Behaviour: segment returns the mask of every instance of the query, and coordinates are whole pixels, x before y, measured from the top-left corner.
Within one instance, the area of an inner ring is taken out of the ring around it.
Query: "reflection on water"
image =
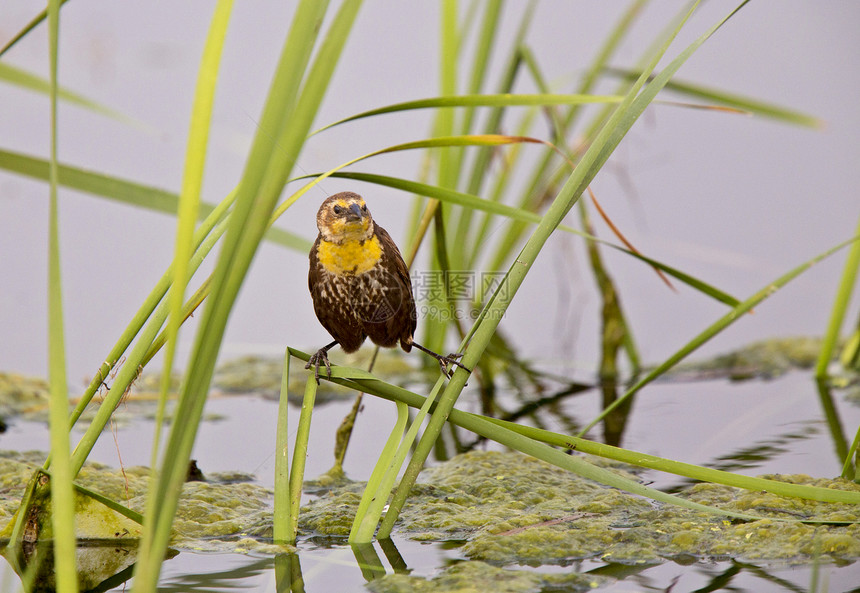
[[[759,440],[723,455],[716,457],[714,462],[706,463],[707,467],[728,471],[734,471],[759,467],[768,460],[790,451],[792,442],[796,440],[806,440],[818,433],[817,422],[805,422],[798,428],[787,427],[787,432],[768,439]]]
[[[385,591],[451,591],[455,584],[475,586],[475,580],[458,582],[458,574],[471,580],[476,573],[464,569],[469,563],[463,563],[455,548],[390,540],[352,549],[345,545],[323,548],[300,549],[300,553],[257,558],[242,555],[182,553],[165,563],[159,591],[181,593],[223,591],[253,591],[279,593],[311,593]],[[498,591],[538,590],[569,591],[590,590],[586,583],[598,583],[601,591],[731,591],[736,593],[809,592],[818,584],[818,591],[860,592],[857,567],[828,564],[810,567],[725,560],[702,561],[689,557],[676,558],[664,563],[630,565],[588,560],[577,561],[566,566],[531,568],[522,566],[494,567],[487,565],[479,567],[485,577],[492,573]],[[123,578],[107,582],[93,591],[129,591],[131,586],[129,569],[121,573]],[[17,590],[8,574],[11,570],[5,563],[0,569],[0,582],[3,591]],[[527,583],[538,588],[514,588],[519,583]],[[579,577],[580,586],[574,585],[573,575]],[[566,579],[569,586],[558,587]]]
[[[740,470],[751,470],[763,466],[770,460],[802,448],[803,442],[817,436],[819,432],[820,421],[803,421],[797,426],[785,426],[786,432],[748,444],[716,457],[713,461],[701,462],[703,466],[724,471],[744,473]],[[669,492],[677,492],[696,482],[688,479],[683,479],[675,485],[661,488]]]
[[[611,411],[605,418],[603,422],[603,443],[616,446],[621,446],[624,432],[636,395],[629,397]],[[603,410],[607,408],[619,399],[618,386],[615,382],[606,381],[601,385],[602,401]]]
[[[220,562],[221,566],[229,564],[229,568],[196,573],[192,572],[184,572],[180,574],[172,574],[160,580],[158,591],[165,593],[179,593],[195,591],[242,590],[247,590],[249,585],[257,581],[267,580],[273,568],[273,560],[269,558],[255,558],[241,557],[244,559],[232,558],[230,562]],[[181,553],[174,561],[181,563],[194,555]],[[168,562],[164,567],[177,568]]]

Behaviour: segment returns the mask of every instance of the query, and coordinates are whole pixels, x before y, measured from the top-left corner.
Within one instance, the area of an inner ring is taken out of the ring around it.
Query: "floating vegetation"
[[[271,358],[255,356],[244,356],[234,360],[228,361],[216,368],[215,374],[213,378],[213,387],[225,394],[255,394],[270,399],[277,399],[279,395],[283,362],[280,358]]]
[[[771,379],[778,377],[792,370],[813,368],[821,351],[821,339],[816,337],[788,337],[786,338],[775,338],[754,343],[732,352],[703,361],[678,364],[674,369],[666,373],[667,378],[689,377],[694,379],[705,378],[728,378],[732,380]]]
[[[454,591],[465,593],[491,590],[495,593],[523,593],[537,591],[588,591],[610,580],[603,577],[572,572],[568,573],[552,574],[500,568],[487,563],[475,561],[459,563],[447,568],[428,580],[422,577],[403,574],[388,574],[367,584],[366,588],[374,593],[438,593]]]
[[[625,563],[657,562],[680,556],[760,559],[808,563],[818,555],[849,562],[860,556],[860,525],[805,524],[799,521],[859,521],[860,511],[855,505],[822,503],[702,483],[682,491],[681,495],[694,501],[736,511],[754,513],[767,519],[739,523],[669,505],[662,505],[600,485],[538,460],[515,453],[471,452],[424,471],[400,516],[399,531],[403,536],[422,541],[463,541],[463,553],[470,559],[500,564],[562,564],[585,557]],[[361,491],[355,485],[335,490],[303,508],[300,526],[328,535],[346,535]],[[813,479],[806,476],[768,476],[772,479],[860,492],[860,486],[844,480]]]
[[[245,356],[224,363],[215,370],[211,397],[245,395],[253,395],[269,399],[278,399],[283,365],[283,359],[257,356]],[[45,379],[8,372],[0,372],[0,419],[16,418],[36,422],[48,422],[49,385]],[[135,381],[112,417],[114,422],[121,425],[137,418],[154,418],[160,387],[160,375],[156,373],[143,373]],[[424,375],[401,356],[392,352],[380,352],[375,362],[374,373],[380,376],[394,378],[403,383],[423,383]],[[317,404],[353,398],[355,393],[351,390],[326,381],[319,389]],[[331,353],[332,363],[367,368],[372,352],[372,348],[365,348],[353,354]],[[304,386],[304,376],[297,372],[290,387],[291,402],[300,405]],[[82,422],[92,421],[100,401],[98,394],[82,415]],[[175,399],[175,390],[180,385],[181,375],[175,375],[171,382],[171,399]],[[210,421],[221,420],[220,416],[209,414],[203,418]],[[78,401],[73,398],[69,401],[73,405]],[[109,377],[104,384],[112,382]]]
[[[423,542],[448,542],[458,545],[466,559],[428,578],[403,574],[388,574],[367,584],[373,592],[472,590],[474,584],[492,582],[496,591],[585,590],[601,585],[602,577],[587,574],[513,570],[503,567],[562,565],[588,558],[623,564],[650,564],[679,559],[738,559],[804,563],[829,559],[846,564],[860,557],[860,524],[838,525],[825,522],[860,521],[860,510],[855,505],[822,503],[711,484],[698,484],[681,491],[682,496],[696,502],[767,517],[759,521],[735,522],[669,505],[663,505],[591,482],[544,462],[517,453],[470,452],[426,470],[399,518],[398,535]],[[272,544],[272,491],[251,482],[252,476],[215,473],[184,485],[171,541],[173,550],[276,555],[292,548]],[[301,535],[326,545],[345,544],[364,484],[355,481],[326,490],[314,483],[317,497],[300,511]],[[78,505],[78,536],[92,538],[80,543],[79,564],[94,555],[110,554],[105,561],[119,574],[135,556],[138,531],[133,524],[119,530],[109,510],[91,502]],[[88,462],[75,482],[138,511],[142,510],[149,477],[148,468],[132,467],[119,470]],[[1,452],[0,457],[0,524],[8,531],[9,521],[19,505],[25,484],[44,458],[44,452]],[[766,476],[773,480],[860,492],[860,486],[844,480],[813,479],[806,476]],[[123,536],[113,546],[104,546],[94,523]],[[632,479],[633,475],[617,467],[612,470]],[[116,551],[126,549],[127,558]]]
[[[49,388],[46,380],[30,377],[14,373],[0,372],[0,417],[5,418],[12,416],[22,416],[27,417],[37,412],[42,414],[45,420],[47,417],[47,409],[49,397]]]
[[[25,421],[47,423],[49,410],[48,397],[48,383],[44,379],[0,372],[0,417],[4,420],[19,418]],[[157,389],[158,377],[146,374],[140,378],[123,398],[122,402],[114,412],[111,418],[115,426],[122,426],[141,418],[154,418],[158,398]],[[81,422],[89,422],[93,420],[101,402],[101,397],[97,395],[81,415]],[[220,420],[224,417],[210,413],[204,415],[204,419],[211,421]],[[79,400],[70,398],[70,404],[74,405]]]
[[[283,368],[283,357],[245,356],[222,364],[216,369],[213,381],[213,389],[224,394],[251,394],[274,400],[279,398]],[[402,382],[414,382],[423,379],[421,373],[408,363],[404,357],[392,351],[379,351],[374,364],[374,374],[382,377],[395,378]],[[367,369],[374,349],[367,347],[351,354],[345,354],[338,348],[329,356],[331,363]],[[330,382],[326,382],[319,386],[316,403],[319,404],[335,400],[353,399],[355,395],[354,391]],[[291,402],[300,405],[306,377],[301,373],[295,373],[290,383],[289,393]]]
[[[271,537],[271,490],[252,483],[253,477],[234,473],[216,473],[207,474],[207,481],[191,481],[184,485],[174,526],[173,546],[179,549],[229,552],[236,551],[236,540],[245,536],[265,547],[265,536]],[[150,473],[148,468],[138,466],[116,469],[97,463],[86,463],[75,483],[120,503],[134,511],[143,512]],[[37,452],[17,453],[0,451],[0,529],[8,530],[10,520],[20,504],[25,485],[44,460],[46,454]],[[82,523],[92,522],[94,516],[78,504],[78,521]],[[92,533],[77,531],[78,538],[89,539]],[[244,552],[252,548],[246,540],[243,544]]]

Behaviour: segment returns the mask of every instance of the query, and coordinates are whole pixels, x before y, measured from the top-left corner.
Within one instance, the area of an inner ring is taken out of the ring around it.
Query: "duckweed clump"
[[[697,484],[679,493],[692,501],[764,517],[757,521],[737,522],[671,505],[663,505],[585,480],[569,472],[519,453],[471,452],[424,471],[397,523],[400,535],[414,540],[457,542],[465,558],[498,566],[564,564],[586,558],[633,564],[658,562],[674,558],[733,558],[805,563],[818,559],[851,562],[860,556],[860,523],[839,525],[826,522],[860,521],[860,509],[853,505],[817,502],[711,484]],[[211,474],[208,481],[185,483],[176,519],[173,546],[180,549],[266,553],[282,551],[281,547],[272,547],[272,491],[250,482],[236,481],[236,475]],[[323,490],[317,485],[316,498],[303,507],[299,518],[301,537],[325,535],[345,542],[365,484],[353,482]],[[82,469],[78,482],[139,512],[143,510],[149,474],[145,467],[129,467],[122,471],[91,462]],[[18,508],[25,484],[44,459],[44,453],[5,453],[0,453],[0,530]],[[768,477],[793,483],[860,492],[860,485],[844,480],[829,480],[793,475]],[[415,590],[435,591],[441,580],[418,581]],[[452,579],[468,568],[467,563],[444,573]],[[499,573],[504,583],[518,581],[507,571]],[[548,577],[524,572],[531,579]]]
[[[320,498],[314,500],[300,509],[299,526],[303,532],[311,531],[319,535],[348,537],[365,485],[363,482],[354,482],[343,486],[334,488],[327,492],[321,492]]]
[[[760,559],[807,563],[820,554],[842,562],[860,558],[860,525],[803,524],[795,519],[823,521],[860,521],[860,510],[853,505],[815,502],[709,484],[698,484],[680,494],[697,502],[731,510],[756,514],[766,519],[736,524],[719,516],[691,511],[674,505],[662,505],[590,482],[559,468],[517,453],[471,452],[424,471],[401,514],[397,528],[402,536],[421,541],[464,541],[462,552],[466,557],[499,565],[514,564],[538,565],[560,564],[591,557],[622,563],[652,563],[675,557]],[[300,527],[331,535],[347,535],[361,490],[354,484],[344,491],[337,489],[303,508]],[[774,479],[831,488],[860,491],[860,486],[847,481],[815,479],[804,476],[769,476]]]
[[[212,388],[225,394],[253,394],[269,399],[276,399],[280,397],[281,381],[283,369],[283,357],[246,356],[220,364],[216,369]],[[415,369],[401,356],[392,352],[379,351],[374,366],[374,374],[384,377],[410,378],[416,374]],[[348,355],[337,349],[329,355],[332,363],[367,369],[372,353],[373,348],[364,348],[354,353]],[[291,364],[292,371],[288,394],[291,402],[300,405],[307,376],[303,368],[305,364],[294,358]],[[316,400],[318,405],[326,402],[353,398],[355,394],[354,390],[329,382],[324,382],[319,385]]]
[[[235,475],[230,474],[222,481],[219,473],[209,475],[209,482],[189,482],[184,485],[174,525],[175,534],[172,546],[185,549],[233,552],[232,540],[245,535],[261,538],[271,537],[271,515],[272,491],[252,483],[234,481]],[[75,481],[81,485],[115,500],[135,511],[143,513],[149,473],[147,468],[137,466],[125,468],[124,472],[101,464],[87,463]],[[0,454],[0,477],[3,487],[0,493],[0,530],[4,529],[14,513],[18,509],[25,485],[33,473],[45,459],[45,453],[18,454],[5,452]],[[79,522],[89,520],[85,516],[77,518]]]
[[[572,473],[527,456],[494,452],[475,452],[457,456],[448,462],[427,470],[423,476],[423,484],[411,498],[412,502],[401,515],[404,526],[412,538],[429,540],[472,539],[481,534],[493,534],[553,520],[576,513],[607,513],[619,504],[619,493],[578,477]],[[626,509],[646,510],[652,507],[647,500],[629,497],[625,499]]]
[[[0,372],[0,417],[5,418],[12,416],[21,416],[28,417],[39,411],[47,408],[49,400],[49,385],[44,379],[26,376],[14,373]]]
[[[486,591],[497,593],[528,593],[536,591],[567,591],[572,592],[587,591],[599,586],[607,580],[603,577],[572,572],[563,574],[539,573],[517,570],[504,569],[482,562],[461,562],[447,568],[433,578],[402,574],[387,574],[368,583],[365,587],[373,593],[439,593],[455,591],[459,593],[482,593]]]
[[[754,343],[729,353],[705,361],[680,364],[667,375],[688,374],[727,377],[733,380],[760,379],[772,379],[780,376],[793,369],[808,369],[815,366],[821,347],[821,339],[812,337],[789,337],[771,339]]]
[[[213,380],[213,396],[254,395],[268,399],[279,399],[284,358],[277,357],[245,356],[225,362],[217,367]],[[45,379],[0,371],[0,419],[15,418],[36,422],[48,422],[49,386]],[[137,377],[123,398],[123,404],[111,415],[115,425],[123,425],[134,419],[154,417],[161,386],[161,373],[144,373]],[[383,377],[395,377],[401,382],[421,379],[421,374],[402,356],[389,352],[379,352],[373,371]],[[317,406],[331,401],[350,399],[355,396],[355,391],[326,381],[320,387],[317,397]],[[352,354],[334,352],[331,357],[333,363],[367,369],[372,351],[371,347]],[[289,393],[292,402],[300,406],[307,376],[300,361],[294,360]],[[99,407],[101,398],[98,392],[83,413],[79,422],[82,426],[91,421]],[[181,383],[181,374],[176,374],[171,378],[170,397],[174,399]],[[208,413],[203,418],[210,421],[222,418]],[[105,383],[112,383],[112,378],[107,378]],[[78,403],[73,397],[72,404]]]
[[[213,387],[224,393],[247,394],[256,394],[269,399],[275,399],[279,398],[282,371],[283,367],[283,359],[254,356],[244,356],[234,360],[227,361],[217,367],[213,379]]]

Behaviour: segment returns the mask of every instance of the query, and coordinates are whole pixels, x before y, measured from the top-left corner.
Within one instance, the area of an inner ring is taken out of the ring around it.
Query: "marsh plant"
[[[147,505],[142,517],[114,501],[99,499],[127,519],[141,524],[133,591],[155,591],[172,532],[179,497],[230,313],[262,240],[307,253],[308,241],[272,225],[326,178],[343,178],[391,188],[416,196],[407,225],[412,242],[400,247],[409,265],[423,249],[430,265],[413,277],[421,306],[422,342],[439,353],[455,340],[464,366],[418,394],[381,379],[368,370],[334,365],[329,380],[361,393],[394,401],[399,415],[362,498],[348,539],[357,544],[388,537],[417,477],[447,422],[607,486],[689,508],[751,521],[757,516],[703,505],[646,486],[565,452],[571,449],[703,481],[822,501],[860,503],[858,493],[749,477],[603,445],[584,438],[587,431],[652,382],[821,259],[845,248],[849,254],[816,371],[824,381],[840,337],[860,261],[860,244],[852,237],[766,283],[754,294],[738,299],[698,278],[637,251],[618,229],[612,241],[594,237],[592,219],[605,216],[589,187],[634,124],[654,101],[670,90],[692,105],[720,110],[723,118],[745,112],[799,126],[817,126],[817,120],[794,111],[675,81],[676,72],[730,19],[743,18],[742,4],[678,51],[673,42],[699,4],[687,7],[659,33],[634,66],[622,72],[608,67],[646,2],[631,2],[570,94],[553,92],[526,40],[532,8],[525,10],[516,37],[499,38],[502,0],[474,3],[464,16],[455,0],[442,0],[440,89],[437,97],[383,106],[313,130],[317,114],[361,6],[360,0],[297,2],[236,189],[212,207],[200,201],[217,78],[233,2],[218,0],[212,14],[193,101],[182,186],[175,194],[57,161],[57,102],[68,99],[108,115],[107,109],[62,90],[57,82],[61,1],[51,0],[46,10],[0,51],[0,56],[36,28],[48,27],[51,73],[47,83],[5,66],[2,71],[8,82],[45,91],[51,98],[52,144],[47,159],[0,147],[0,168],[46,181],[50,194],[49,303],[51,456],[32,478],[10,532],[12,546],[34,540],[27,508],[50,493],[50,525],[58,591],[74,591],[78,585],[75,564],[75,479],[132,382],[158,351],[163,350],[163,379],[154,435]],[[624,367],[636,379],[578,434],[561,434],[456,409],[455,405],[468,380],[490,395],[499,358],[515,365],[517,335],[502,335],[497,329],[551,235],[569,233],[584,241],[602,302],[602,358],[596,374],[605,380],[618,380]],[[175,256],[111,350],[70,416],[66,377],[57,198],[61,186],[176,215]],[[601,256],[604,249],[620,250],[669,282],[686,285],[725,306],[725,313],[664,361],[646,372],[642,368],[629,319]],[[434,116],[431,135],[359,155],[315,175],[296,170],[297,155],[321,133],[366,118],[385,118],[408,110],[430,110]],[[279,411],[274,510],[274,542],[295,544],[310,420],[317,383],[308,377],[295,445],[287,443],[287,391],[289,371],[302,373],[307,356],[285,335],[283,390]],[[169,426],[165,421],[165,408],[180,326],[196,310],[199,322]],[[364,160],[402,151],[424,151],[427,166],[416,176],[369,173],[359,169]],[[72,450],[68,434],[98,391],[106,390],[93,420]],[[843,477],[856,480],[857,437],[845,454]],[[857,368],[857,330],[846,342],[842,361]],[[207,258],[215,261],[210,276],[192,288],[189,281]],[[597,82],[609,78],[618,86],[614,95],[593,95]],[[536,91],[530,94],[515,93],[517,80],[527,80]],[[498,78],[491,81],[490,56],[503,62]],[[579,229],[562,223],[571,211],[579,218]],[[535,160],[522,158],[526,151],[537,151]]]

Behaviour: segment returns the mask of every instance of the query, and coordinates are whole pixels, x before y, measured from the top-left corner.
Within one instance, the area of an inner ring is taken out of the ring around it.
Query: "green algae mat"
[[[589,557],[618,562],[656,562],[681,556],[776,560],[806,563],[825,556],[844,563],[860,557],[860,525],[809,525],[801,520],[838,521],[860,521],[860,508],[854,505],[823,503],[740,490],[725,486],[698,483],[680,494],[696,502],[741,512],[752,512],[768,518],[750,522],[735,522],[669,505],[663,505],[590,482],[544,462],[515,453],[475,452],[462,455],[422,473],[422,483],[415,487],[401,516],[400,535],[423,541],[463,541],[463,553],[470,559],[499,564],[558,564]],[[346,487],[334,490],[305,506],[301,520],[305,528],[331,535],[346,535],[361,488]],[[813,479],[807,476],[767,476],[773,479],[860,492],[860,485],[844,480]]]
[[[860,521],[860,509],[855,505],[815,502],[709,484],[696,484],[680,493],[693,501],[741,512],[752,512],[767,518],[743,523],[658,503],[590,482],[546,463],[516,453],[472,451],[425,470],[400,518],[398,536],[426,542],[458,542],[467,558],[496,565],[521,564],[536,566],[589,558],[628,563],[657,562],[680,557],[775,560],[809,564],[819,558],[850,563],[860,556],[860,525],[807,524],[802,521]],[[285,549],[272,544],[271,490],[250,482],[250,476],[214,473],[205,481],[186,482],[175,526],[174,548],[218,552],[277,552]],[[347,535],[364,483],[355,482],[320,491],[300,511],[301,536],[327,536],[334,542]],[[142,511],[149,470],[138,466],[119,470],[88,463],[77,480],[80,485],[118,501],[133,510]],[[17,508],[24,485],[43,459],[41,453],[0,453],[0,523],[6,524]],[[773,479],[860,492],[860,485],[844,480],[815,479],[799,475],[767,476]],[[613,470],[636,478],[621,468]]]
[[[681,491],[682,496],[701,503],[767,517],[759,521],[740,522],[660,504],[593,483],[541,461],[516,453],[490,451],[466,453],[424,471],[401,516],[396,536],[423,542],[446,542],[459,548],[464,560],[428,578],[392,573],[368,583],[371,592],[472,590],[476,583],[492,582],[495,591],[586,590],[601,584],[603,577],[551,569],[584,559],[635,565],[681,561],[738,559],[806,565],[818,562],[853,563],[860,555],[860,524],[830,524],[826,521],[860,521],[860,509],[855,505],[815,502],[709,484],[698,484]],[[179,550],[273,555],[293,550],[272,544],[272,492],[240,474],[211,474],[205,480],[185,483],[176,522],[172,548]],[[344,545],[364,484],[354,481],[327,489],[317,487],[300,514],[300,538]],[[145,467],[131,467],[120,470],[89,463],[82,471],[77,483],[140,512],[143,508],[149,473]],[[0,524],[6,527],[18,507],[25,483],[45,458],[43,453],[0,453]],[[114,534],[133,550],[134,526],[118,529],[118,519],[99,505],[78,504],[80,537],[100,538],[99,533]],[[860,485],[844,480],[815,479],[800,475],[767,476],[772,479],[860,492]],[[619,467],[613,470],[635,479],[634,475]]]

